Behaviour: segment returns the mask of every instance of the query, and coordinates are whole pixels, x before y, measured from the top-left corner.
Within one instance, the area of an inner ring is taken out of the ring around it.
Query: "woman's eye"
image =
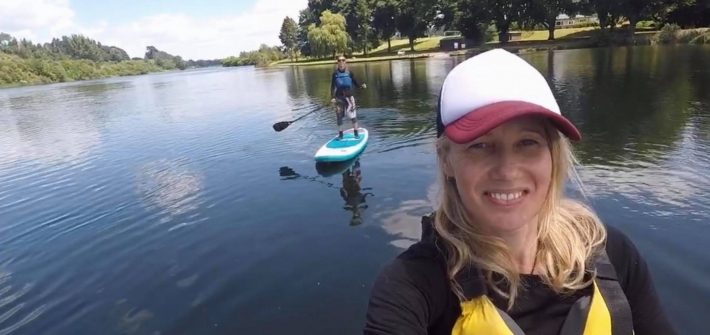
[[[540,143],[536,140],[532,139],[525,139],[521,141],[520,140],[520,145],[523,146],[533,146],[538,144]]]
[[[487,143],[485,142],[477,142],[479,143],[475,143],[471,144],[469,148],[472,149],[486,149],[490,147],[491,146]]]

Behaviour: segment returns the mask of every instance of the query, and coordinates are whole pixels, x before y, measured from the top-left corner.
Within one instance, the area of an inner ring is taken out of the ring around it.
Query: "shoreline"
[[[370,62],[390,60],[413,59],[417,59],[430,57],[430,54],[435,53],[442,53],[435,50],[435,52],[415,52],[410,54],[400,55],[377,56],[371,57],[367,57],[357,58],[359,57],[348,58],[348,63],[355,63]],[[327,60],[318,60],[303,62],[286,62],[280,63],[278,62],[270,64],[266,67],[296,66],[326,65],[331,65],[334,61],[329,59]]]
[[[438,48],[421,51],[408,52],[403,55],[390,55],[359,58],[355,57],[347,59],[349,63],[395,60],[418,59],[431,57],[440,58],[462,56],[471,56],[495,48],[501,48],[514,53],[523,53],[556,50],[586,49],[604,47],[622,47],[676,45],[693,45],[678,41],[674,43],[664,44],[655,42],[661,32],[660,30],[642,30],[636,31],[632,40],[628,41],[623,31],[617,30],[609,33],[607,40],[601,40],[596,36],[563,37],[553,40],[525,40],[513,41],[503,44],[499,42],[490,42],[474,47],[452,51],[443,51]],[[325,65],[333,64],[333,59],[298,62],[277,62],[265,67]],[[697,31],[704,35],[710,32],[710,28],[696,28],[692,29],[680,30],[681,34],[693,31]]]
[[[514,53],[526,53],[543,51],[611,47],[620,47],[678,45],[708,45],[710,40],[710,28],[697,28],[677,31],[674,41],[667,44],[659,43],[658,38],[662,31],[637,31],[632,40],[628,41],[626,36],[618,30],[607,36],[605,40],[595,36],[562,37],[555,40],[525,40],[513,41],[503,44],[496,41],[466,49],[449,51],[442,51],[438,47],[426,50],[413,51],[405,51],[405,54],[393,54],[368,57],[353,57],[348,60],[349,63],[361,63],[382,61],[456,57],[462,56],[467,57],[495,48],[501,48]],[[29,83],[17,82],[0,85],[0,89],[56,84],[64,82],[77,82],[122,77],[138,76],[149,74],[169,72],[173,70],[162,70],[143,73],[120,74],[88,79],[72,80],[41,83]],[[334,60],[328,59],[292,62],[287,60],[283,60],[269,64],[263,68],[271,68],[301,66],[332,65]],[[703,42],[695,43],[680,40],[684,34],[689,34],[694,32],[704,38]]]

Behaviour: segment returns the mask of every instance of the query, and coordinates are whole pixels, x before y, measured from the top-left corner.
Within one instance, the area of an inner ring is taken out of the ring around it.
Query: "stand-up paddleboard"
[[[314,159],[319,162],[339,162],[351,159],[359,155],[366,147],[369,137],[368,131],[364,128],[358,128],[359,137],[355,138],[352,129],[344,131],[343,139],[339,139],[337,135],[322,146],[316,153]]]

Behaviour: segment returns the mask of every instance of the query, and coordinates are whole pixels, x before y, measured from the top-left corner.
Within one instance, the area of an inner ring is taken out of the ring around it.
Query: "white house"
[[[559,14],[556,19],[556,28],[566,28],[589,24],[590,23],[599,23],[598,19],[596,15],[590,16],[581,15],[577,15],[573,18],[565,14]]]

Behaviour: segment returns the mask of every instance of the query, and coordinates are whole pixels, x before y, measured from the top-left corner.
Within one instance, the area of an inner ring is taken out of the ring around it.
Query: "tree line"
[[[222,61],[222,66],[244,66],[249,65],[262,66],[266,66],[275,61],[285,58],[283,51],[277,46],[272,47],[262,44],[258,50],[248,51],[244,51],[239,54],[239,56],[235,57],[234,56],[226,58]]]
[[[26,39],[18,39],[6,33],[0,33],[0,86],[49,83],[102,78],[112,76],[119,76],[143,74],[167,70],[182,69],[190,67],[213,66],[220,64],[220,60],[194,60],[185,61],[179,56],[175,56],[160,50],[153,46],[148,46],[143,58],[130,58],[126,51],[118,47],[106,45],[82,35],[61,36],[43,44],[36,44]]]
[[[628,22],[627,37],[633,37],[637,23],[643,20],[652,20],[660,24],[675,24],[685,28],[710,26],[710,3],[703,0],[459,0],[309,0],[306,8],[301,10],[297,21],[287,16],[283,21],[279,35],[284,53],[293,59],[299,56],[328,57],[337,53],[360,50],[366,55],[369,49],[377,47],[381,41],[388,41],[388,52],[391,52],[391,39],[397,34],[408,38],[410,50],[414,51],[414,41],[434,30],[455,30],[474,42],[481,43],[487,41],[487,33],[493,29],[502,43],[507,42],[510,29],[546,29],[549,33],[548,39],[553,40],[558,14],[565,14],[573,18],[577,14],[597,16],[599,28],[603,31],[613,31],[621,22]]]

